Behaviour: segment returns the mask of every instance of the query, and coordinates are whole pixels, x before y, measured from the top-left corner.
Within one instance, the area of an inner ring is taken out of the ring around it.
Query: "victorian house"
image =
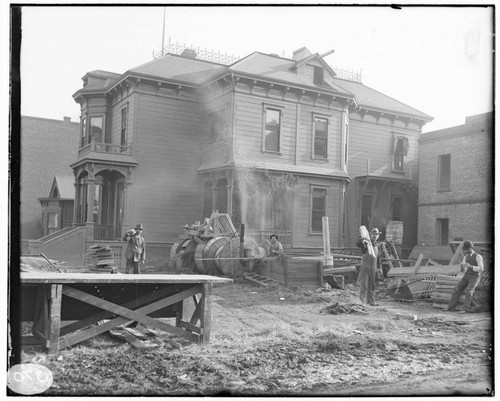
[[[176,241],[184,225],[209,217],[212,210],[230,214],[236,226],[244,221],[248,234],[260,240],[276,232],[287,248],[319,250],[322,246],[322,216],[329,216],[331,245],[336,248],[353,247],[361,224],[383,229],[388,220],[402,221],[405,226],[404,246],[412,247],[417,241],[416,189],[418,168],[417,140],[425,123],[431,120],[430,116],[362,84],[359,79],[342,77],[323,60],[326,56],[301,48],[290,58],[256,52],[228,65],[204,60],[191,48],[179,54],[170,53],[120,74],[96,70],[83,76],[83,86],[73,96],[81,107],[80,139],[77,158],[70,164],[74,174],[75,193],[73,229],[40,245],[48,254],[77,262],[91,243],[104,242],[111,244],[120,258],[123,245],[119,240],[126,229],[142,223],[148,245],[148,264],[167,262],[171,244]]]

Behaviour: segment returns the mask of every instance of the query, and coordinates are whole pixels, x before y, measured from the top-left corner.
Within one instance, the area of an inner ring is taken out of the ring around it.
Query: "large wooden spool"
[[[233,238],[223,247],[219,255],[219,258],[216,263],[225,276],[236,277],[243,275],[244,262],[240,259],[240,238]],[[260,255],[256,241],[252,238],[245,238],[244,243],[245,257],[253,258]]]
[[[202,258],[207,260],[199,261],[203,264],[205,271],[209,274],[215,275],[221,273],[218,265],[215,258],[219,257],[219,255],[224,245],[228,243],[228,238],[224,237],[215,237],[208,242],[203,249],[202,254]]]

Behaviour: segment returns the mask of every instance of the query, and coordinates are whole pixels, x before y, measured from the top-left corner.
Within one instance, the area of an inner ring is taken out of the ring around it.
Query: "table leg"
[[[202,343],[206,343],[210,342],[211,318],[211,296],[213,284],[209,283],[210,284],[202,284],[202,296],[199,302],[200,304],[200,325],[202,334],[200,339]]]
[[[50,326],[49,333],[49,352],[58,352],[59,348],[59,342],[61,319],[61,308],[62,288],[62,284],[52,284],[51,287],[50,297],[50,301],[49,326]]]

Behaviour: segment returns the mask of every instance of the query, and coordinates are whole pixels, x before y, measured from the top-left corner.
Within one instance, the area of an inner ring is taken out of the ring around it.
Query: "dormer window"
[[[313,81],[315,85],[322,85],[324,81],[324,70],[323,68],[318,66],[314,66],[313,77]]]

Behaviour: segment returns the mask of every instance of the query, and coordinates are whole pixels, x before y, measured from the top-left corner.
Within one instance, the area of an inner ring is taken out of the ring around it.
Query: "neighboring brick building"
[[[478,242],[491,242],[493,233],[493,192],[494,188],[493,175],[493,114],[491,112],[467,117],[463,125],[422,134],[419,140],[419,190],[418,219],[418,242],[428,245],[445,245],[457,238],[469,239]]]
[[[72,122],[69,117],[64,117],[63,121],[35,117],[21,116],[21,160],[20,183],[20,232],[22,240],[41,238],[43,234],[42,213],[42,206],[38,198],[48,197],[55,176],[74,176],[70,164],[76,158],[77,153],[80,129],[80,124]]]

